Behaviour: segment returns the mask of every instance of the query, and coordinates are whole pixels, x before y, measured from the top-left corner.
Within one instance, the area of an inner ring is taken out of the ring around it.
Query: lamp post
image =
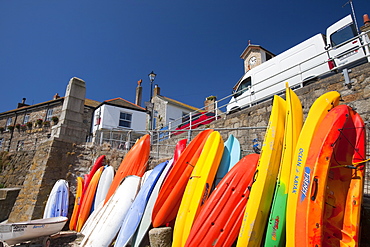
[[[153,87],[153,83],[155,79],[156,75],[153,71],[152,72],[148,74],[148,75],[150,82],[150,103],[152,103]],[[155,105],[151,104],[150,117],[150,121],[149,130],[152,130],[153,128],[153,106]]]

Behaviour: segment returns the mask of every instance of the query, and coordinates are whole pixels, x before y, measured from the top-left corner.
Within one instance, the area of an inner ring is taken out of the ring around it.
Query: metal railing
[[[109,144],[111,148],[119,149],[124,150],[128,150],[135,144],[136,140],[140,138],[142,136],[148,132],[146,131],[136,131],[120,129],[102,129],[96,131],[94,137],[92,138],[92,142],[96,145],[98,145]]]
[[[164,127],[160,130],[172,130],[167,132],[167,137],[170,138],[173,133],[176,129],[178,125],[184,122],[184,119],[189,119],[190,126],[186,129],[194,129],[192,116],[206,110],[207,106],[205,106],[182,117],[169,122],[167,126]],[[230,102],[234,94],[232,94],[214,102],[214,110],[209,111],[215,113],[215,120],[227,114],[226,107]],[[290,80],[292,77],[300,76],[302,80],[300,84],[292,87],[293,89],[299,87],[303,87],[305,82],[308,82],[303,80],[302,75],[306,72],[327,63],[329,61],[324,61],[322,62],[315,65],[317,66],[313,66],[304,70],[299,70],[299,73],[290,76],[276,82],[271,85],[269,83],[268,88]],[[323,52],[314,56],[309,59],[305,60],[298,64],[285,69],[274,75],[264,79],[257,84],[262,84],[266,81],[278,76],[296,67],[301,67],[301,65],[310,61],[326,53],[335,48],[329,48]],[[366,55],[363,59],[370,61],[369,39],[363,38],[370,33],[370,30],[369,30],[351,39],[344,43],[345,44],[351,42],[356,39],[362,37],[363,43],[358,47],[365,49]],[[249,107],[253,105],[269,99],[275,94],[277,95],[282,94],[285,90],[281,90],[265,96],[250,102],[249,104],[243,107]],[[330,70],[316,76],[315,78],[323,77],[329,74],[333,73],[341,67],[336,66]],[[253,92],[253,94],[246,94],[241,97],[238,97],[238,100],[244,99],[252,96],[266,89],[266,87],[262,87],[261,89]],[[329,60],[335,60],[338,56],[333,57]],[[244,78],[244,74],[239,80],[238,83]],[[197,122],[196,125],[203,123],[201,122]],[[341,57],[346,54],[340,54]],[[349,54],[352,51],[348,51]],[[208,121],[204,120],[203,122]]]

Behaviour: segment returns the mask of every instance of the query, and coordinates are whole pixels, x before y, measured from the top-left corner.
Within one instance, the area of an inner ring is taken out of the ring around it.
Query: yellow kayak
[[[185,246],[185,244],[196,216],[208,197],[223,153],[224,143],[219,132],[213,131],[207,139],[202,152],[193,170],[186,187],[176,219],[173,236],[173,242],[172,246],[176,247]]]
[[[282,151],[285,125],[286,107],[286,102],[281,97],[274,95],[273,104],[270,117],[263,144],[260,157],[254,179],[255,180],[252,186],[245,212],[237,243],[237,247],[256,246],[261,246],[261,244],[269,213],[279,168]]]

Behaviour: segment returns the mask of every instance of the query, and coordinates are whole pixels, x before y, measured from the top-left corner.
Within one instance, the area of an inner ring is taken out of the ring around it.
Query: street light
[[[153,88],[153,83],[155,79],[156,75],[152,70],[152,72],[148,74],[150,82],[151,89],[150,90],[150,101],[151,105],[150,114],[150,120],[149,129],[152,130],[153,128],[153,106],[154,106],[152,102]]]
[[[149,74],[148,74],[150,82],[151,87],[150,96],[150,101],[152,100],[153,90],[153,83],[155,79],[156,75],[153,71]]]

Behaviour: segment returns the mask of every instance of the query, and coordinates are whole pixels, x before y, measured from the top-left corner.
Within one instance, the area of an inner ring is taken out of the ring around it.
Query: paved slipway
[[[83,235],[80,233],[79,233],[72,231],[66,231],[64,232],[60,232],[59,234],[52,236],[51,237],[51,245],[49,246],[58,247],[77,247],[81,243],[83,239]]]

